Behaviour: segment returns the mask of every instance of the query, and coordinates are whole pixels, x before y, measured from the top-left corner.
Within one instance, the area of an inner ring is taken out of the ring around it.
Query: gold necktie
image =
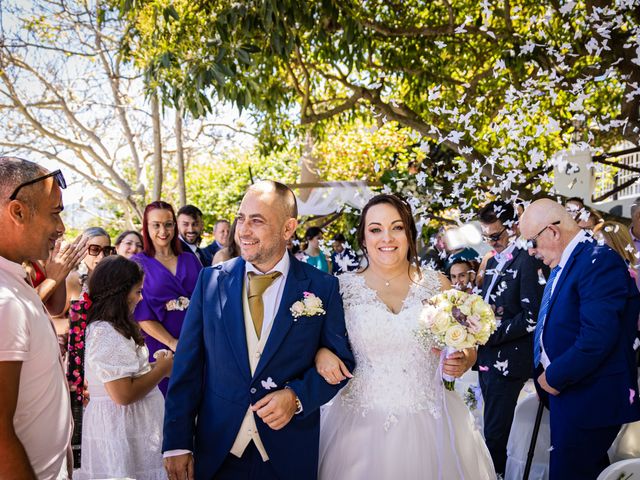
[[[264,307],[262,295],[267,288],[272,284],[274,280],[281,276],[281,272],[277,272],[261,275],[254,272],[248,272],[249,283],[248,294],[248,298],[249,308],[256,333],[260,339],[263,322],[264,312]]]

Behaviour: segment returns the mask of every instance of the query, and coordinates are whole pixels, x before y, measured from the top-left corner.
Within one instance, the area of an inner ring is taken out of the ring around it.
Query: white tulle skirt
[[[491,458],[480,432],[476,429],[471,414],[457,393],[445,391],[445,407],[438,419],[427,410],[390,415],[386,412],[371,410],[365,411],[344,403],[339,397],[323,408],[321,422],[319,480],[387,480],[391,479],[416,480],[455,480],[484,480],[496,478]]]

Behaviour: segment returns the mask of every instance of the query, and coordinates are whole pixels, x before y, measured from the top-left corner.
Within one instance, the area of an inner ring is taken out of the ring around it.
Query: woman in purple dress
[[[145,209],[142,228],[144,251],[131,257],[141,265],[145,273],[142,292],[143,298],[136,307],[134,317],[139,323],[145,334],[146,342],[151,358],[157,350],[169,349],[175,352],[188,304],[202,266],[195,255],[181,252],[175,213],[171,205],[160,200],[149,204]],[[159,385],[161,391],[166,394],[168,379],[164,379]]]

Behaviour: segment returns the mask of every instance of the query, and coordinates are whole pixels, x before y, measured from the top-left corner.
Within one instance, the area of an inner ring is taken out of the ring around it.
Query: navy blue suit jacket
[[[638,396],[637,377],[633,347],[640,305],[640,294],[622,258],[607,246],[600,246],[593,242],[581,242],[576,247],[560,274],[552,296],[542,336],[544,347],[550,362],[545,374],[548,384],[561,392],[558,396],[548,396],[553,417],[586,428],[596,428],[619,425],[640,419],[640,404]]]
[[[217,241],[214,240],[212,243],[207,246],[202,248],[206,255],[211,258],[211,260],[207,266],[210,266],[213,258],[217,252],[223,248],[219,245]]]
[[[166,399],[163,450],[186,449],[194,452],[196,479],[211,479],[230,452],[248,407],[270,392],[268,378],[280,389],[287,385],[295,391],[303,406],[303,412],[297,415],[281,430],[273,431],[254,413],[258,431],[274,469],[282,479],[313,479],[317,477],[320,416],[319,407],[331,399],[344,384],[331,386],[316,372],[314,361],[317,350],[324,346],[336,353],[352,372],[355,364],[347,339],[343,308],[337,279],[290,256],[291,263],[282,298],[272,329],[254,375],[250,375],[242,302],[245,263],[242,258],[236,258],[215,267],[204,268],[201,272],[182,328]],[[289,309],[293,303],[303,298],[303,292],[311,292],[322,300],[326,315],[293,317]]]
[[[188,244],[181,238],[180,239],[182,251],[196,255],[196,256],[204,267],[211,266],[212,262],[212,256],[206,249],[202,248],[199,249],[199,254],[193,252]]]

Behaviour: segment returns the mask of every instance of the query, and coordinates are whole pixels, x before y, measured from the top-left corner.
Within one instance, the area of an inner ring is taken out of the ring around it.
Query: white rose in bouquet
[[[447,355],[463,349],[485,344],[496,327],[496,320],[492,309],[481,297],[457,290],[452,289],[435,296],[427,301],[420,316],[420,328],[416,331],[416,335],[421,341],[425,349],[430,349],[433,344],[443,347],[441,355],[441,363]],[[443,378],[446,388],[452,390],[454,379],[443,374]]]
[[[448,328],[445,334],[444,340],[446,345],[452,347],[456,349],[461,349],[466,347],[467,341],[467,331],[463,326],[458,324],[454,324]]]

